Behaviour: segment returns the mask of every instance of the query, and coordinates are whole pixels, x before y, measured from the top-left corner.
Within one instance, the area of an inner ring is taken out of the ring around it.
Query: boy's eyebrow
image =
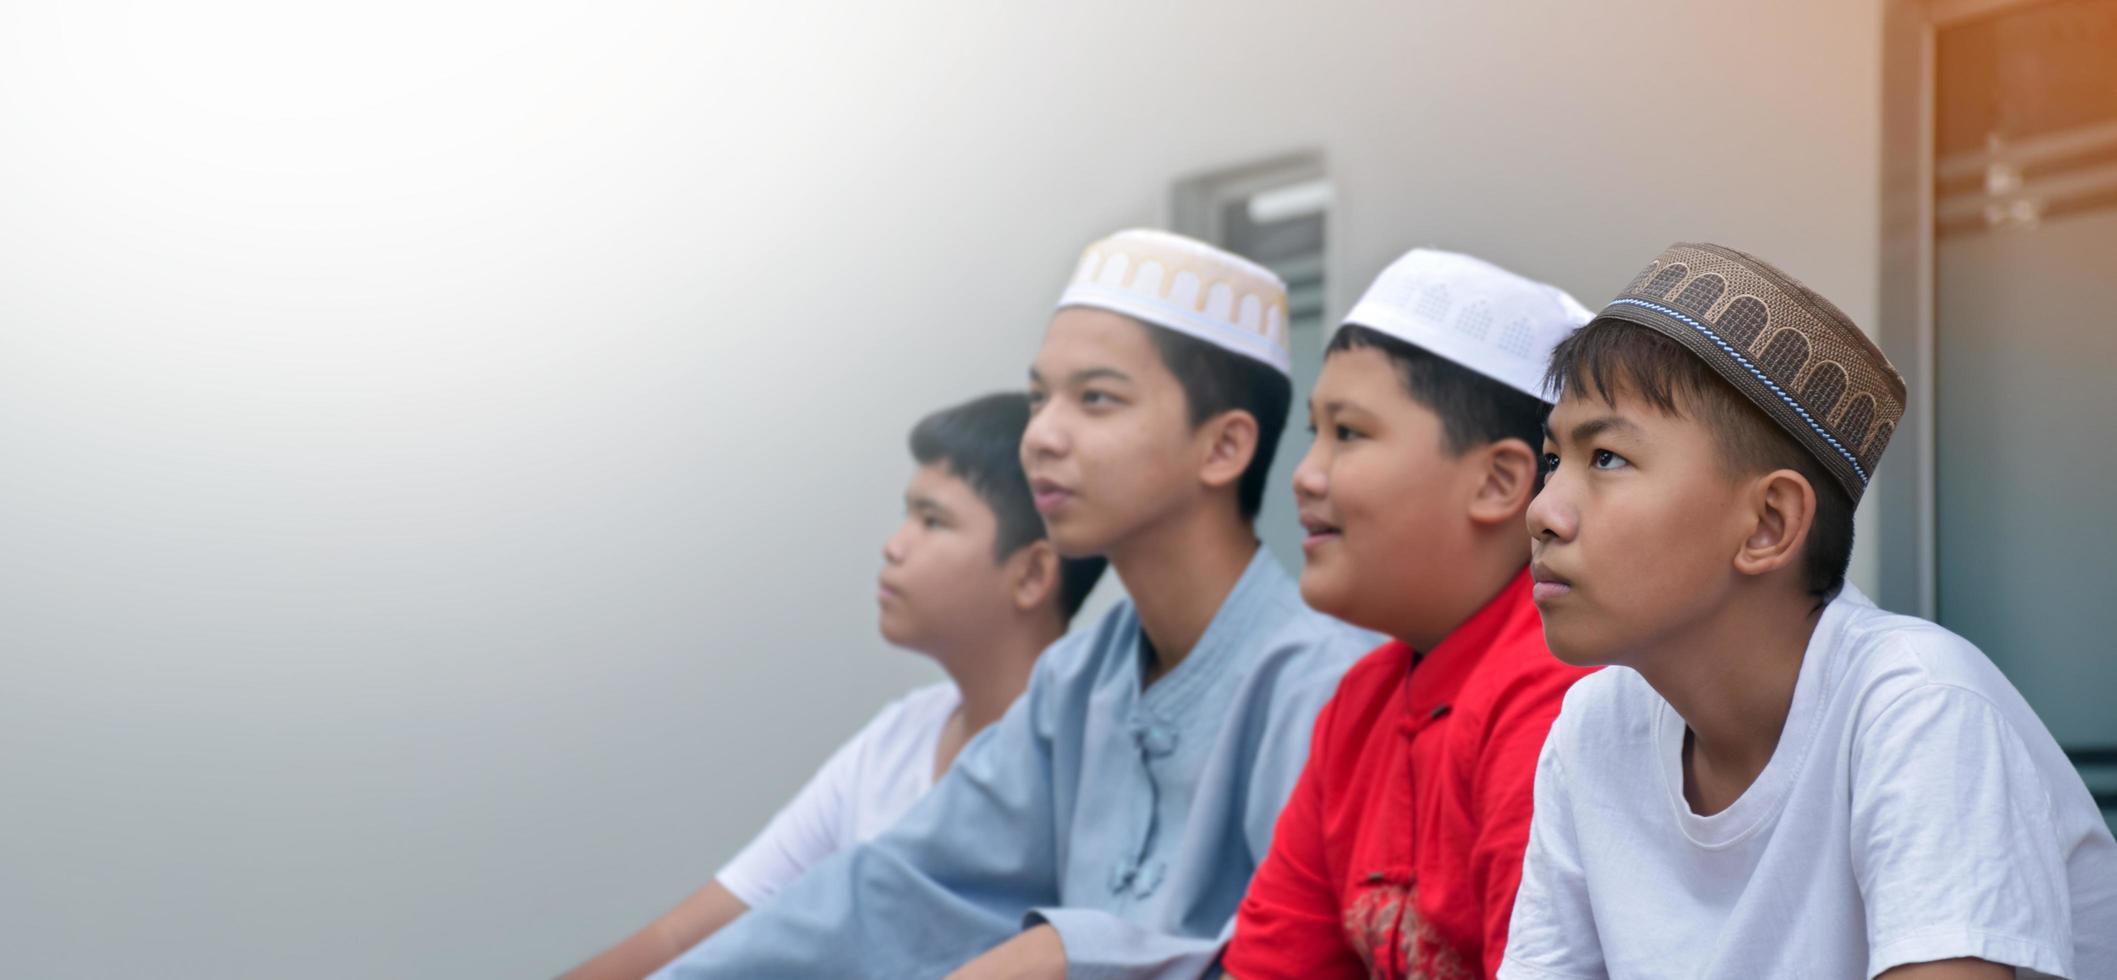
[[[1084,384],[1096,380],[1110,380],[1129,382],[1133,380],[1130,376],[1114,368],[1104,367],[1096,367],[1076,371],[1067,377],[1068,383],[1074,385]],[[1028,370],[1029,382],[1034,385],[1041,385],[1046,383],[1039,371],[1033,366]]]
[[[1068,379],[1071,384],[1078,385],[1097,380],[1110,380],[1128,382],[1132,380],[1130,376],[1119,370],[1107,367],[1094,367],[1075,372]]]
[[[1640,431],[1637,425],[1629,420],[1617,415],[1606,415],[1584,421],[1574,427],[1571,434],[1571,441],[1578,443],[1587,441],[1598,435],[1606,432],[1617,431],[1636,436]],[[1547,423],[1546,430],[1547,436],[1552,435]]]
[[[930,510],[946,514],[948,509],[932,498],[923,494],[907,493],[905,499],[907,510]]]

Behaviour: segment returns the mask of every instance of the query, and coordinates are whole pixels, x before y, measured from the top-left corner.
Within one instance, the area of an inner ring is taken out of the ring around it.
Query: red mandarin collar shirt
[[[1373,650],[1349,671],[1315,723],[1308,762],[1276,826],[1272,848],[1250,883],[1223,966],[1231,976],[1245,979],[1330,977],[1439,978],[1492,976],[1500,965],[1531,818],[1534,775],[1539,752],[1567,688],[1587,671],[1563,664],[1547,650],[1526,569],[1479,611],[1423,656],[1397,640]]]

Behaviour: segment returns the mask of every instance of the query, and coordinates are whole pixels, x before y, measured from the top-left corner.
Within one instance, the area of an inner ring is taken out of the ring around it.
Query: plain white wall
[[[1124,3],[1038,5],[202,4],[0,3],[0,849],[0,973],[17,976],[530,976],[555,972],[694,889],[877,706],[934,671],[875,638],[869,586],[907,467],[903,430],[930,407],[1019,382],[1055,293],[1083,243],[1118,226],[1157,220],[1176,178],[1304,147],[1323,150],[1337,187],[1330,291],[1337,312],[1400,250],[1426,243],[1473,251],[1602,301],[1670,240],[1710,237],[1772,257],[1870,324],[1876,309],[1880,19],[1875,2]]]

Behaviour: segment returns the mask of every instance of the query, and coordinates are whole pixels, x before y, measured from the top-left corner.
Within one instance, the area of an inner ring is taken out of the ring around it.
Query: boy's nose
[[[1297,501],[1310,501],[1320,499],[1328,493],[1328,479],[1319,446],[1313,444],[1297,466],[1292,478],[1292,487]]]
[[[1548,539],[1571,540],[1577,527],[1577,518],[1554,475],[1546,481],[1542,490],[1532,500],[1526,511],[1525,520],[1532,540]]]
[[[904,538],[908,527],[908,521],[906,525],[901,525],[898,530],[885,540],[882,550],[882,555],[886,563],[894,565],[902,563],[905,550]]]
[[[1025,428],[1020,445],[1020,455],[1025,463],[1031,460],[1051,458],[1062,454],[1065,445],[1063,429],[1053,417],[1053,413],[1048,408],[1035,412]]]

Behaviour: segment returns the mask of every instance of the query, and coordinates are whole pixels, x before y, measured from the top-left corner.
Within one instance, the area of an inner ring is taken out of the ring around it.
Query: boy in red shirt
[[[1271,850],[1249,886],[1223,966],[1234,977],[1490,977],[1500,963],[1527,838],[1537,756],[1566,689],[1583,673],[1549,654],[1531,595],[1524,513],[1537,489],[1548,351],[1590,316],[1570,295],[1467,256],[1420,248],[1385,269],[1334,336],[1308,409],[1316,441],[1293,479],[1307,538],[1300,592],[1313,608],[1394,637],[1352,668],[1316,722],[1308,762],[1278,822]]]

